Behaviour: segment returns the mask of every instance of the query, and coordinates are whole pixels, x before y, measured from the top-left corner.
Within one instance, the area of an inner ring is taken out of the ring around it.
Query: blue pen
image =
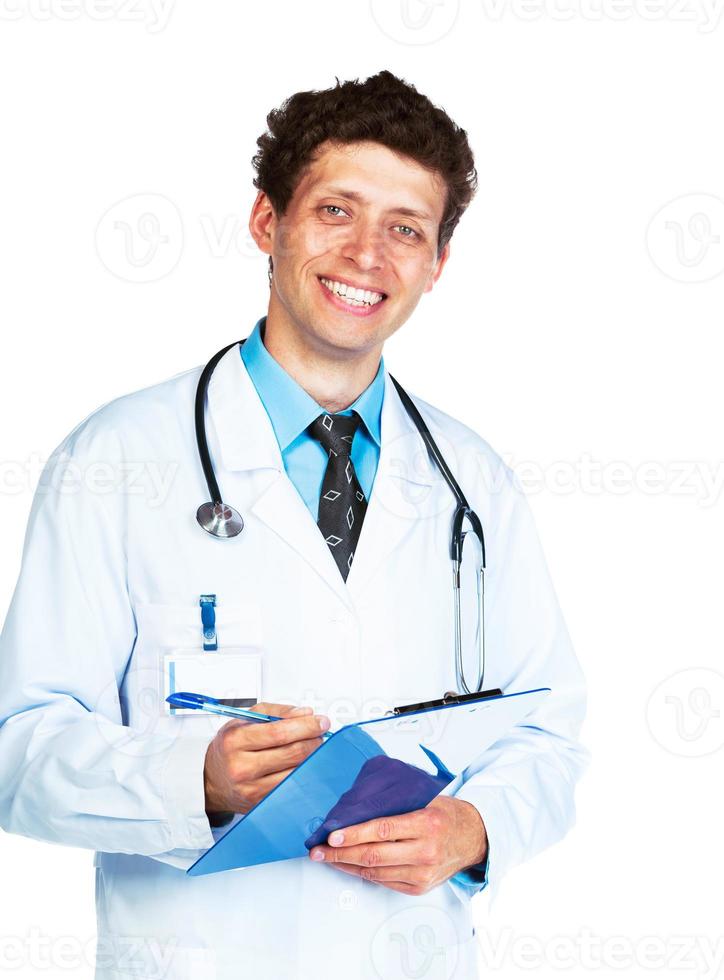
[[[211,713],[236,718],[241,718],[254,722],[270,722],[284,719],[279,716],[273,716],[243,708],[224,704],[220,701],[210,696],[189,692],[176,692],[167,697],[166,701],[174,707],[204,710]],[[320,737],[325,738],[330,736],[332,732],[323,732]]]

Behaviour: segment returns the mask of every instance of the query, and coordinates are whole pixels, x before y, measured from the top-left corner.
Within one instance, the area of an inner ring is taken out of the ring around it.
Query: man
[[[504,871],[563,836],[573,821],[573,789],[587,757],[577,738],[584,711],[583,682],[557,603],[527,505],[510,471],[478,435],[433,407],[415,400],[487,532],[486,685],[510,692],[550,686],[543,705],[485,752],[428,804],[414,811],[346,826],[303,857],[193,878],[183,872],[320,745],[326,728],[381,715],[392,706],[435,698],[456,687],[448,546],[454,501],[403,406],[383,363],[382,347],[437,282],[450,255],[450,238],[475,189],[475,171],[465,132],[411,86],[385,71],[366,80],[295,95],[268,117],[269,132],[260,138],[250,232],[270,261],[270,305],[241,348],[234,346],[221,358],[210,382],[205,416],[210,450],[224,498],[244,515],[242,534],[224,541],[205,534],[194,521],[194,507],[208,496],[195,448],[193,404],[199,369],[107,404],[80,424],[54,452],[33,503],[21,572],[2,638],[0,672],[0,824],[9,831],[95,850],[99,945],[97,977],[310,978],[477,975],[470,898],[485,887],[495,889]],[[283,720],[262,724],[215,721],[202,713],[169,715],[164,700],[172,671],[191,670],[201,649],[200,599],[215,594],[215,651],[203,654],[200,671],[224,670],[234,698]],[[117,473],[135,467],[135,485],[95,486],[88,473],[100,464]],[[465,661],[474,663],[473,591],[466,582]],[[174,476],[160,505],[145,461]]]

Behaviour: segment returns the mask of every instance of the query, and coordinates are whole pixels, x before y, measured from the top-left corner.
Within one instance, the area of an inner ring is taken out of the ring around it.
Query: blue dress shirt
[[[305,430],[321,414],[326,412],[286,371],[269,353],[263,343],[263,333],[266,317],[262,317],[256,324],[253,331],[241,348],[241,356],[262,403],[269,417],[281,451],[285,470],[317,523],[320,493],[329,457],[320,443]],[[384,360],[380,358],[379,368],[372,382],[349,407],[340,414],[349,415],[355,410],[363,420],[352,441],[351,459],[361,487],[369,502],[379,458],[381,419],[381,411],[384,395]]]
[[[318,505],[328,457],[320,442],[307,432],[307,428],[324,410],[269,353],[262,342],[266,316],[257,321],[252,332],[241,348],[241,357],[270,420],[280,448],[285,470],[317,523]],[[354,409],[363,420],[352,441],[351,458],[361,487],[369,502],[379,459],[382,405],[385,391],[384,362],[380,357],[380,365],[373,381],[342,414],[351,414]],[[458,872],[451,880],[463,886],[471,897],[487,885],[487,866],[477,865],[469,871]]]

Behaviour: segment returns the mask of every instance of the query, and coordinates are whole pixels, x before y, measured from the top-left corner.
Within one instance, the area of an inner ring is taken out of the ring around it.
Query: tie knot
[[[360,415],[354,412],[350,415],[322,413],[309,427],[310,434],[318,440],[327,452],[336,455],[350,455],[354,435],[361,421]]]

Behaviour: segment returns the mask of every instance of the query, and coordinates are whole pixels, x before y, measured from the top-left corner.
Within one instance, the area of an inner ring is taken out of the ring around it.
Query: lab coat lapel
[[[383,573],[385,561],[396,548],[406,546],[406,540],[420,520],[434,516],[440,509],[441,484],[424,442],[405,409],[387,371],[385,371],[385,385],[381,419],[381,445],[379,461],[367,510],[347,582],[347,586],[353,597],[361,592],[377,574]]]
[[[212,458],[219,469],[217,475],[223,496],[226,492],[223,477],[226,471],[239,476],[245,471],[267,470],[267,473],[250,474],[254,479],[233,481],[244,495],[238,503],[228,494],[228,501],[245,515],[251,513],[300,555],[319,576],[347,606],[351,605],[349,593],[329,549],[310,512],[286,473],[278,443],[270,420],[241,358],[239,346],[235,345],[219,362],[212,376],[208,394],[207,427]]]
[[[328,546],[310,512],[293,484],[283,471],[256,501],[252,509],[253,513],[273,530],[291,547],[300,554],[322,579],[347,606],[351,606],[349,594]]]

